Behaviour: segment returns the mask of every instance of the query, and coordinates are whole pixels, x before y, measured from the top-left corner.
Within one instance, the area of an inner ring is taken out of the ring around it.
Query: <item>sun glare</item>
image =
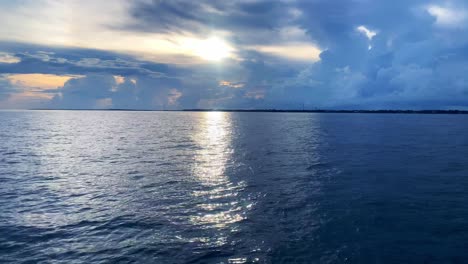
[[[205,40],[201,40],[196,43],[193,48],[194,54],[206,60],[215,61],[219,61],[226,58],[231,56],[233,49],[230,45],[221,39],[216,37],[212,37]]]

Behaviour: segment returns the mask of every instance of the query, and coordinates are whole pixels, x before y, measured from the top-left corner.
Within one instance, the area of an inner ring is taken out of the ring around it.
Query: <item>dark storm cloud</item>
[[[193,32],[208,35],[217,30],[222,31],[227,31],[233,33],[231,40],[240,44],[254,44],[274,42],[274,39],[270,33],[273,33],[290,22],[292,18],[288,13],[293,6],[279,1],[222,1],[218,0],[212,1],[207,0],[195,1],[180,0],[166,1],[153,0],[155,1],[143,2],[135,5],[131,11],[131,13],[135,21],[126,27],[132,30],[148,32],[179,33]]]
[[[204,31],[213,29],[232,30],[242,30],[271,29],[280,26],[287,19],[284,15],[286,5],[279,1],[242,2],[240,1],[209,1],[205,0],[197,1],[176,0],[172,1],[156,1],[145,2],[135,5],[131,12],[137,22],[132,25],[133,29],[140,29],[146,31],[159,31],[167,32],[195,30]]]

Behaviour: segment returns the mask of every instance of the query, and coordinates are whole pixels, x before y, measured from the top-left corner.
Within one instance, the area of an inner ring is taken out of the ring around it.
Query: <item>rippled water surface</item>
[[[236,113],[61,111],[2,111],[0,118],[0,262],[109,263],[147,262],[156,263],[388,263],[454,263],[468,260],[468,116],[456,115]]]

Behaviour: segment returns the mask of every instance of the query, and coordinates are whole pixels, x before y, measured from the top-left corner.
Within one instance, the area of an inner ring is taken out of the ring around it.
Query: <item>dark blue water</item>
[[[46,111],[2,111],[0,118],[0,262],[34,263],[38,262],[71,263],[346,263],[462,263],[468,260],[468,116],[454,115],[233,113]]]

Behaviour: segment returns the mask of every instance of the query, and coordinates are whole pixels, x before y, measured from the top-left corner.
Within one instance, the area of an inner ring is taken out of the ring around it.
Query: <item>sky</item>
[[[230,0],[132,0],[97,1],[93,0],[0,0],[0,108],[11,109],[49,108],[54,109],[185,109],[201,108],[236,109],[468,109],[468,5],[467,1],[392,0]]]

